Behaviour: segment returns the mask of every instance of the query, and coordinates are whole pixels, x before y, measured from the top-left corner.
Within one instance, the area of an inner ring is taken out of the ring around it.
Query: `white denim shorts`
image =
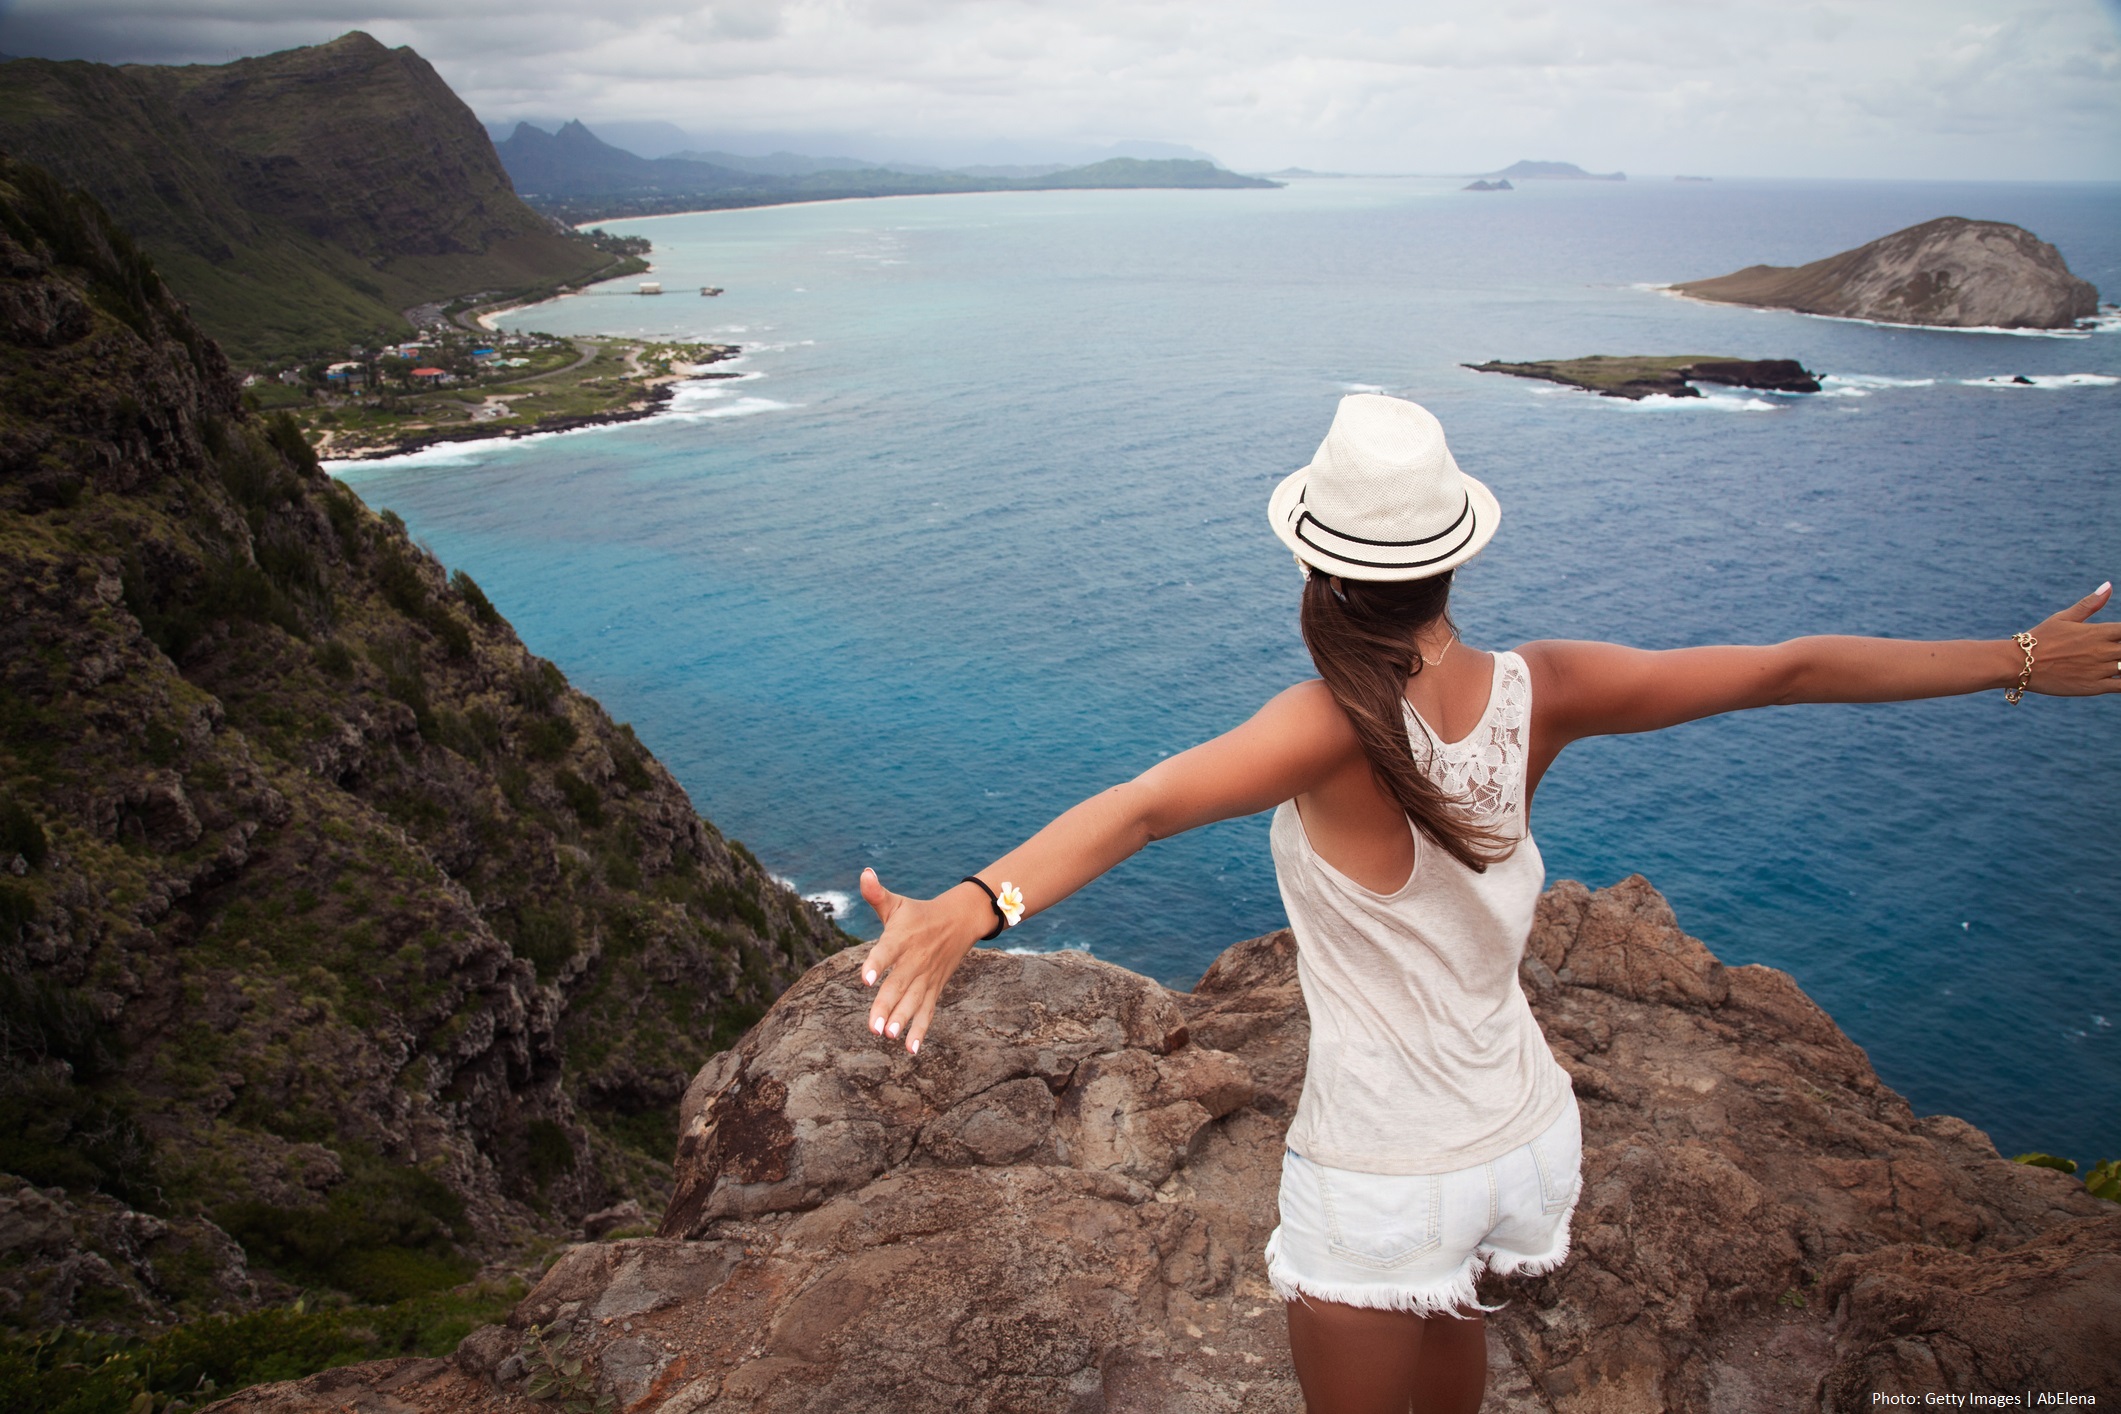
[[[1327,1167],[1286,1150],[1279,1197],[1280,1223],[1264,1248],[1270,1281],[1283,1300],[1311,1299],[1430,1315],[1460,1314],[1481,1308],[1474,1287],[1481,1272],[1540,1274],[1559,1266],[1568,1255],[1570,1218],[1581,1187],[1581,1120],[1573,1093],[1560,1117],[1529,1143],[1486,1163],[1451,1173],[1428,1175],[1371,1174]]]

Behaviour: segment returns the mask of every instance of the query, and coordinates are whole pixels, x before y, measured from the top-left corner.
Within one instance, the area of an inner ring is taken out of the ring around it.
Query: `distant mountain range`
[[[1001,168],[942,170],[875,165],[843,167],[843,159],[813,158],[783,152],[761,160],[712,151],[646,158],[602,140],[583,123],[571,120],[552,133],[523,122],[495,149],[518,190],[531,205],[569,223],[679,211],[871,196],[1080,188],[1262,188],[1280,183],[1227,171],[1206,160],[1115,157],[1081,167],[1016,170]]]
[[[1509,167],[1495,172],[1473,174],[1483,178],[1518,180],[1563,180],[1626,181],[1625,172],[1599,174],[1588,172],[1574,164],[1565,162],[1520,160]]]
[[[878,168],[906,172],[954,171],[975,175],[1027,176],[1088,165],[1111,158],[1204,160],[1225,166],[1209,152],[1183,144],[1138,139],[1099,145],[1059,140],[882,140],[870,134],[683,128],[669,121],[572,116],[586,123],[601,140],[644,158],[678,157],[782,175],[803,175],[812,171]],[[495,144],[508,140],[520,121],[552,134],[572,118],[522,113],[505,121],[486,120],[484,125]]]
[[[0,65],[0,146],[91,192],[141,244],[202,325],[240,363],[262,363],[400,334],[409,307],[482,290],[529,290],[620,271],[613,257],[566,232],[519,200],[477,119],[419,54],[353,32],[331,43],[218,65],[167,67],[19,59]]]

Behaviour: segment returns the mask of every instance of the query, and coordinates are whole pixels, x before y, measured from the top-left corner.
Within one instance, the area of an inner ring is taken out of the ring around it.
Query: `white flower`
[[[997,901],[1006,925],[1012,927],[1020,922],[1024,911],[1024,901],[1020,890],[1012,883],[1004,881],[998,892]]]

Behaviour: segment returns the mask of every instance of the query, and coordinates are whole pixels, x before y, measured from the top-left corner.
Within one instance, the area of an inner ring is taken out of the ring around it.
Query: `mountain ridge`
[[[572,119],[553,134],[523,122],[495,149],[519,191],[535,207],[570,223],[692,210],[875,196],[1093,188],[1272,188],[1281,183],[1230,172],[1202,159],[1113,157],[1084,166],[1019,177],[979,175],[963,171],[915,171],[882,165],[853,169],[814,167],[806,171],[739,170],[677,156],[646,159],[597,137],[587,125]]]
[[[409,329],[402,310],[480,290],[530,291],[622,272],[613,258],[564,232],[519,200],[481,125],[422,57],[355,30],[330,43],[217,65],[157,66],[18,59],[0,65],[0,149],[39,165],[93,195],[145,247],[209,333],[242,362],[256,363],[400,337]]]

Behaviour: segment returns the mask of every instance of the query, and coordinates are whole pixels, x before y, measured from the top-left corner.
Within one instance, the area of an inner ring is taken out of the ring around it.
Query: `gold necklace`
[[[1448,653],[1450,647],[1456,640],[1455,632],[1447,639],[1446,643],[1435,659],[1431,660],[1425,655],[1421,653],[1418,643],[1416,644],[1417,656],[1428,667],[1438,667]]]

